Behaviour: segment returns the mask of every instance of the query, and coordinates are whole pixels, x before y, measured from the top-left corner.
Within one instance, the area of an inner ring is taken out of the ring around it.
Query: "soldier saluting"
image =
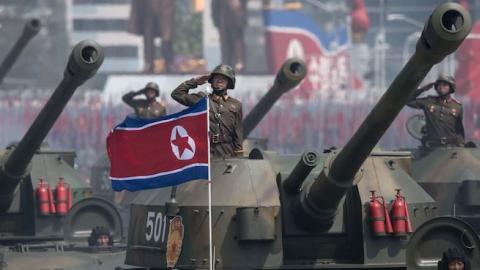
[[[149,82],[144,88],[138,91],[132,91],[124,95],[122,98],[123,101],[135,110],[136,116],[140,118],[154,118],[162,116],[166,114],[166,107],[156,100],[159,95],[159,86],[154,82]],[[145,95],[146,99],[135,99],[133,98],[140,95]]]
[[[210,104],[209,114],[210,128],[210,150],[213,157],[233,157],[242,154],[243,129],[242,120],[243,118],[241,102],[227,95],[227,90],[235,88],[235,75],[234,71],[230,66],[222,64],[218,66],[209,74],[190,79],[180,84],[171,94],[172,98],[181,104],[187,106],[192,106],[208,94],[202,92],[188,94],[189,90],[203,84],[208,81],[211,85],[213,92],[208,95]]]
[[[445,75],[441,75],[434,83],[430,83],[425,86],[418,89],[414,94],[411,100],[406,106],[416,109],[423,109],[426,121],[426,136],[421,140],[425,145],[430,147],[445,146],[463,146],[465,139],[463,123],[463,113],[462,106],[458,101],[451,97],[451,94],[455,92],[455,81],[453,77]],[[433,86],[439,96],[429,96],[422,98],[416,98],[422,93],[430,89]]]

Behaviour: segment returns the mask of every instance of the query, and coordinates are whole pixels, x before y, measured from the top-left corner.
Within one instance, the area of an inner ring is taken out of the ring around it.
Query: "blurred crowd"
[[[263,120],[250,137],[263,138],[268,138],[268,148],[284,153],[296,153],[309,149],[321,151],[332,146],[338,147],[344,144],[358,127],[374,103],[367,101],[348,105],[349,110],[345,110],[346,105],[326,100],[312,101],[299,106],[291,99],[286,98],[281,100]],[[85,91],[76,94],[69,103],[49,134],[46,140],[52,148],[76,150],[78,168],[87,178],[90,174],[90,168],[95,165],[97,161],[105,155],[105,139],[108,133],[116,124],[120,123],[127,114],[133,113],[132,109],[121,103],[117,105],[102,102],[101,96],[98,91]],[[0,145],[5,146],[15,140],[20,140],[24,133],[31,124],[49,96],[48,91],[31,91],[25,90],[20,94],[13,92],[9,92],[0,98],[0,122],[3,126],[0,130]],[[394,149],[416,147],[420,143],[409,136],[405,128],[405,121],[416,112],[405,108],[383,138],[380,145],[386,149]],[[466,102],[465,107],[465,126],[467,134],[467,140],[480,140],[480,127],[477,123],[478,117],[476,112],[480,107]],[[164,93],[159,98],[166,103],[169,113],[182,109],[173,102]],[[243,100],[245,116],[256,103],[259,96]],[[284,123],[290,123],[287,127]]]

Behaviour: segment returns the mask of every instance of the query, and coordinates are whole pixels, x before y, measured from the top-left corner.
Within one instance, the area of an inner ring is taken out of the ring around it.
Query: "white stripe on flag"
[[[176,173],[183,170],[193,167],[198,166],[202,166],[207,167],[209,166],[208,163],[194,163],[175,170],[169,171],[151,175],[138,176],[124,177],[110,177],[110,180],[129,180],[154,178],[160,176]]]
[[[151,123],[145,125],[140,127],[116,127],[115,130],[140,130],[145,129],[152,126],[160,124],[166,123],[180,119],[187,117],[197,116],[200,115],[208,113],[206,111],[202,111],[200,112],[191,113],[183,115],[182,115],[178,117],[164,120]]]

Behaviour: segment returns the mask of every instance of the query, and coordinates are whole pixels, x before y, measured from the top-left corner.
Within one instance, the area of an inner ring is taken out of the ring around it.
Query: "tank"
[[[429,147],[423,144],[416,149],[411,149],[413,157],[411,168],[411,175],[437,202],[437,210],[440,215],[447,216],[457,219],[456,223],[463,222],[469,225],[476,235],[480,235],[480,151],[476,145],[472,142],[468,142],[464,147]],[[425,120],[423,115],[414,115],[408,122],[407,127],[411,135],[422,141],[425,130]],[[428,250],[426,237],[430,232],[427,230],[417,237],[424,240],[419,242],[418,240],[413,241],[412,249],[419,249]],[[459,239],[459,243],[467,242],[462,245],[472,248],[472,244],[468,240]],[[433,256],[427,252],[423,254],[414,254],[422,259]],[[445,221],[425,227],[432,228],[441,224],[445,224]],[[455,231],[457,235],[463,235],[463,231],[456,229]],[[417,266],[421,260],[417,260],[413,265]]]
[[[117,250],[112,247],[108,252],[92,252],[87,243],[87,238],[94,226],[103,226],[110,230],[112,239],[117,242],[122,240],[121,218],[113,205],[102,199],[91,197],[91,189],[83,181],[74,169],[74,153],[69,151],[55,151],[41,144],[77,88],[94,75],[104,60],[103,49],[96,42],[86,40],[79,43],[74,47],[68,61],[63,78],[21,140],[16,144],[10,145],[7,149],[0,151],[0,181],[2,185],[0,192],[0,263],[4,269],[112,269],[116,266],[123,265],[124,249]]]
[[[20,54],[28,43],[39,31],[41,27],[41,23],[39,19],[35,18],[28,20],[25,24],[24,28],[21,35],[3,61],[0,66],[0,86],[2,83],[4,78],[8,72],[14,64]]]
[[[320,153],[314,149],[308,149],[303,155],[281,155],[256,149],[252,150],[247,158],[211,159],[212,207],[213,266],[217,269],[404,269],[416,269],[415,263],[426,269],[436,269],[437,262],[446,248],[455,246],[464,250],[474,265],[473,269],[480,267],[479,239],[468,224],[452,217],[440,217],[436,201],[410,176],[411,152],[372,151],[382,136],[430,69],[458,47],[469,32],[471,25],[469,14],[457,4],[447,3],[436,8],[426,23],[422,35],[417,43],[416,51],[346,145],[342,149],[329,148]],[[165,269],[169,268],[186,269],[208,268],[210,263],[207,183],[198,179],[175,187],[144,191],[134,201],[131,208],[126,260],[127,264],[146,268]],[[373,215],[371,200],[376,199],[381,196],[386,214],[382,219]],[[392,231],[388,230],[385,218],[392,216]],[[414,247],[429,247],[428,251],[418,250]],[[454,30],[450,22],[460,22]],[[379,220],[383,227],[383,232],[377,227]],[[404,213],[398,214],[397,209],[403,209]],[[377,194],[371,199],[371,190]]]
[[[438,208],[437,210],[440,215],[451,217],[457,219],[451,223],[463,222],[468,224],[475,234],[480,235],[480,199],[478,195],[480,194],[480,151],[475,143],[471,142],[467,142],[464,147],[443,147],[439,146],[435,147],[427,146],[424,140],[426,133],[425,116],[421,114],[411,116],[405,125],[409,134],[421,143],[419,147],[415,149],[411,149],[413,157],[411,168],[411,175],[422,187],[426,191],[437,201]],[[428,250],[427,244],[430,231],[426,230],[412,240],[412,249],[419,249]],[[410,263],[421,270],[421,262],[427,258],[431,258],[432,254],[425,252],[422,254],[412,254],[412,257],[416,258],[416,262]],[[473,246],[467,240],[461,239],[457,241],[465,246],[469,247]],[[438,224],[432,224],[424,227],[427,228],[439,227],[439,224],[446,224],[445,221],[439,221]],[[454,229],[457,235],[463,235],[463,230]],[[422,241],[416,239],[422,239]]]
[[[413,157],[412,168],[412,175],[433,197],[439,201],[442,214],[455,216],[469,220],[473,223],[475,228],[480,234],[480,216],[477,215],[480,205],[480,200],[476,198],[480,191],[480,151],[474,142],[467,142],[464,147],[456,147],[450,146],[446,147],[436,146],[437,147],[428,146],[422,143],[418,148],[412,150]],[[423,114],[411,116],[407,123],[407,128],[411,136],[421,141],[425,133],[425,118]]]

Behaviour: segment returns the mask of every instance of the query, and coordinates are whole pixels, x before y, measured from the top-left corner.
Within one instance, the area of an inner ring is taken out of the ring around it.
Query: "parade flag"
[[[125,120],[114,128],[107,137],[107,149],[111,164],[110,177],[113,190],[117,191],[126,190],[132,191],[177,185],[191,180],[204,179],[209,180],[209,153],[208,130],[208,103],[206,97],[193,106],[178,113],[154,119],[143,119],[128,115]]]

